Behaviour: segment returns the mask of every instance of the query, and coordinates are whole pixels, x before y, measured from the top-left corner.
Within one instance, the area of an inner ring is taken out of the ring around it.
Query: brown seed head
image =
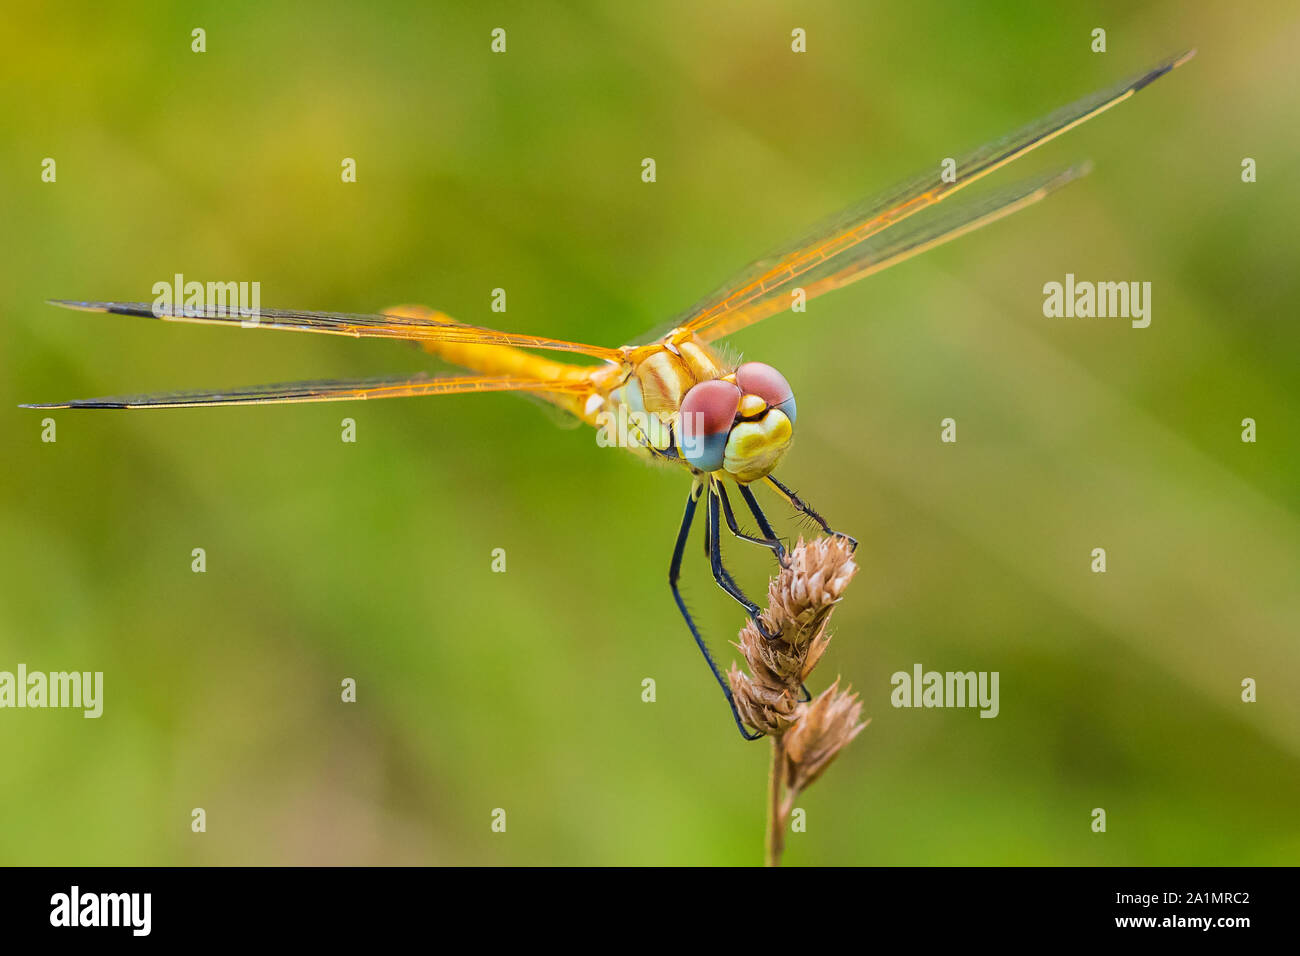
[[[800,705],[792,726],[784,736],[786,784],[792,792],[801,792],[813,783],[846,745],[869,724],[860,720],[862,705],[857,696],[848,689],[840,690],[838,679],[810,703]]]
[[[751,620],[740,632],[737,645],[748,662],[755,681],[774,689],[790,689],[796,698],[801,685],[822,655],[830,636],[826,628],[832,612],[857,570],[852,547],[840,537],[825,537],[806,544],[801,538],[788,554],[788,564],[768,586],[768,608],[760,615],[768,631],[780,631],[779,640],[767,641]]]
[[[775,736],[784,734],[796,718],[798,706],[797,695],[787,687],[748,677],[734,662],[727,674],[737,708],[743,722],[749,726],[765,734]]]

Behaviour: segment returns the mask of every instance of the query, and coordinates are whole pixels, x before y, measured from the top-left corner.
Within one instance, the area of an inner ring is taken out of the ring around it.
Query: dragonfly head
[[[697,383],[687,391],[681,402],[680,455],[693,467],[706,472],[723,470],[742,484],[760,480],[774,469],[791,444],[796,414],[796,405],[792,390],[785,378],[775,369],[763,363],[751,362],[741,365],[730,375]]]

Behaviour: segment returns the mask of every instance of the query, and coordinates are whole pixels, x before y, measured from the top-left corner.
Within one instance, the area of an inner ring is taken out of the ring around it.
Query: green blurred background
[[[263,305],[358,312],[421,301],[468,321],[616,346],[665,321],[750,260],[846,204],[1194,44],[1201,52],[1185,69],[1000,175],[998,181],[1088,157],[1095,173],[1029,212],[734,337],[735,349],[783,368],[799,395],[799,438],[780,475],[861,542],[861,565],[813,690],[840,673],[860,691],[872,724],[804,799],[808,830],[789,839],[790,864],[1279,864],[1300,860],[1300,510],[1295,248],[1298,24],[1295,4],[1107,4],[743,3],[326,7],[318,4],[28,5],[8,9],[0,88],[3,207],[0,669],[103,670],[106,714],[96,722],[69,711],[0,711],[0,863],[304,863],[745,864],[760,861],[767,747],[742,743],[669,597],[665,572],[686,489],[685,476],[646,467],[512,395],[142,413],[56,413],[58,443],[40,442],[41,414],[15,404],[147,390],[415,371],[434,363],[394,344],[172,325],[54,310],[47,297],[145,299],[169,276],[261,281]],[[914,665],[1001,672],[1001,716],[891,708],[889,674]],[[1153,282],[1152,325],[1042,317],[1042,285],[1065,275]],[[742,614],[712,583],[697,538],[688,553],[687,593],[724,660]],[[743,584],[761,593],[769,569],[760,555],[729,549]],[[491,28],[508,29],[508,54],[489,53]],[[359,703],[339,703],[339,681],[357,678]],[[938,442],[943,417],[958,419],[958,444]],[[1091,548],[1107,548],[1108,573],[1089,572]],[[1090,30],[1108,29],[1108,53],[1090,53]],[[508,290],[508,314],[488,311],[493,288]],[[358,183],[340,183],[341,158],[357,159]],[[1239,181],[1244,156],[1258,160],[1259,183]],[[808,54],[790,53],[792,28],[807,29]],[[343,416],[357,419],[357,444],[339,441]],[[1107,809],[1108,833],[1091,833],[1091,808]],[[1242,678],[1258,680],[1258,703],[1240,702]],[[189,52],[194,26],[207,29],[207,53]],[[208,811],[207,833],[190,832],[192,807]],[[1258,420],[1258,443],[1239,440],[1245,416]],[[57,184],[39,181],[45,156],[57,159]],[[206,548],[208,572],[190,572],[192,548]],[[492,548],[507,550],[507,573],[490,572]],[[657,159],[658,182],[640,181],[645,156]],[[491,832],[492,809],[507,810],[507,833]]]

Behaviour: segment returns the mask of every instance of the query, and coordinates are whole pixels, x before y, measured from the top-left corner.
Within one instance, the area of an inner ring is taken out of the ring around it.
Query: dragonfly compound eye
[[[780,410],[793,426],[796,419],[796,404],[791,387],[782,374],[769,365],[757,362],[750,362],[740,365],[737,369],[735,375],[737,383],[745,395],[755,395],[764,400],[769,406]]]
[[[741,399],[740,389],[733,383],[718,379],[698,383],[688,391],[680,405],[680,454],[694,467],[703,471],[715,471],[722,467],[728,440]]]

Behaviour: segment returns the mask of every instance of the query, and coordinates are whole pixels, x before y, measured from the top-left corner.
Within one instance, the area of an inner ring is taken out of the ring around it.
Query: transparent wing
[[[1071,104],[1011,134],[983,146],[957,160],[955,181],[945,183],[937,167],[850,209],[814,230],[808,237],[751,265],[720,290],[696,305],[675,322],[676,327],[699,335],[726,321],[729,314],[758,303],[762,299],[787,292],[792,282],[817,268],[843,258],[872,237],[944,199],[1074,127],[1121,102],[1194,56],[1194,50],[1169,58],[1137,76]]]
[[[271,309],[258,309],[255,316],[243,315],[234,307],[208,307],[196,308],[177,306],[157,308],[147,303],[99,302],[52,300],[53,304],[77,310],[154,318],[171,321],[303,331],[357,337],[386,338],[419,342],[447,342],[509,346],[575,353],[618,362],[623,356],[617,349],[528,335],[503,332],[453,321],[392,314],[357,314]]]
[[[1012,214],[1043,199],[1052,192],[1088,173],[1091,167],[1085,163],[1034,178],[993,193],[977,201],[927,211],[862,243],[851,252],[813,268],[798,282],[808,300],[878,272]],[[787,291],[777,295],[765,297],[727,313],[700,336],[707,341],[723,337],[767,317],[789,309],[792,301]]]
[[[581,381],[548,382],[535,379],[517,379],[477,376],[435,377],[417,376],[347,380],[330,380],[284,383],[220,390],[198,390],[93,398],[54,403],[26,404],[24,408],[170,408],[181,407],[326,402],[478,392],[498,392],[513,391],[559,393],[578,393],[590,390],[590,385]]]

